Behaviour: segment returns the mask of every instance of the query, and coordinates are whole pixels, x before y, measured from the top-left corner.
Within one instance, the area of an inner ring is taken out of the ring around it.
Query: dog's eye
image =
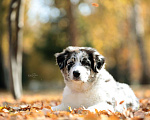
[[[73,65],[75,63],[73,62],[69,62],[68,65]]]
[[[90,66],[90,61],[88,59],[84,58],[81,62],[82,65],[86,66]]]
[[[74,64],[74,62],[69,62],[67,68],[68,66],[68,72],[70,69]]]

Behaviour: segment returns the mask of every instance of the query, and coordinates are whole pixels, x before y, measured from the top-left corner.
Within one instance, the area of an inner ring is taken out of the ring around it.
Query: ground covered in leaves
[[[72,109],[71,107],[68,107],[69,112],[63,111],[56,111],[56,112],[51,110],[51,106],[53,106],[57,105],[61,103],[62,95],[60,92],[46,92],[48,91],[35,93],[28,92],[24,92],[24,93],[23,97],[19,100],[15,101],[11,95],[11,94],[4,91],[0,91],[0,120],[10,119],[14,120],[23,119],[35,120],[36,119],[45,120],[58,119],[62,119],[85,120],[134,120],[150,120],[150,88],[145,89],[145,87],[141,88],[139,88],[135,90],[134,90],[137,97],[139,98],[140,102],[140,107],[138,111],[133,111],[130,109],[124,112],[124,114],[118,113],[119,112],[113,113],[109,112],[109,114],[105,111],[99,111],[95,110],[95,113],[92,113],[81,108],[73,110]]]

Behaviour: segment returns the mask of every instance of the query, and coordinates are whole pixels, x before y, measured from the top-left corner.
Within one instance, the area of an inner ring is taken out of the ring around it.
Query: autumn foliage
[[[134,111],[130,109],[127,110],[122,113],[116,112],[117,113],[113,113],[110,111],[109,113],[105,111],[99,111],[95,109],[95,113],[90,112],[86,110],[85,109],[84,107],[77,109],[72,109],[72,108],[68,106],[68,112],[66,111],[52,111],[51,106],[54,106],[60,104],[62,98],[60,97],[63,95],[55,93],[33,94],[29,93],[24,95],[21,100],[17,101],[13,100],[10,94],[6,93],[2,93],[0,96],[0,119],[4,120],[5,119],[31,119],[29,120],[36,119],[44,119],[48,120],[55,119],[79,119],[84,120],[82,119],[89,120],[129,120],[127,119],[134,120],[144,120],[142,119],[149,120],[150,118],[150,90],[145,90],[141,95],[141,91],[137,91],[135,92],[138,97],[139,99],[140,97],[140,107],[138,111]],[[121,104],[125,101],[122,101],[118,104]]]

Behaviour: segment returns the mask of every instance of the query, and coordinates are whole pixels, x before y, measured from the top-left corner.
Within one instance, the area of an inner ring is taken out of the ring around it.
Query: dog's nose
[[[75,76],[76,78],[80,76],[80,75],[79,71],[73,71],[74,78]]]

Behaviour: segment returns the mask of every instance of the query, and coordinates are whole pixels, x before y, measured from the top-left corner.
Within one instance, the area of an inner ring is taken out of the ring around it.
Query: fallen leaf
[[[95,3],[92,3],[92,6],[99,7],[99,4]]]
[[[145,115],[143,111],[137,111],[134,113],[134,117],[142,118],[142,120],[145,116]]]
[[[123,104],[125,102],[123,101],[122,101],[118,104]]]
[[[72,110],[72,109],[69,105],[68,108],[71,112]]]
[[[3,112],[10,112],[6,109],[3,109]]]
[[[117,116],[113,115],[109,117],[108,120],[119,120],[119,118]]]

